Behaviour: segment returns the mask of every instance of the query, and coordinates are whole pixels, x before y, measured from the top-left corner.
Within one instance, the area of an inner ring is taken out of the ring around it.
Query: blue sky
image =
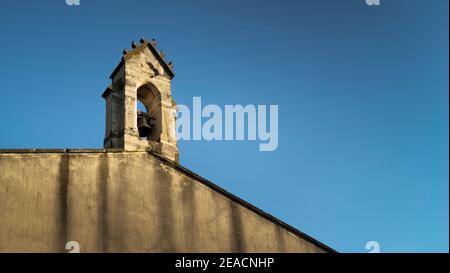
[[[141,37],[156,38],[169,59],[174,61],[176,75],[173,82],[173,94],[177,103],[191,105],[193,96],[201,96],[203,104],[279,104],[279,146],[275,152],[259,152],[257,142],[247,141],[185,141],[179,143],[182,164],[222,187],[341,252],[365,252],[366,241],[377,240],[383,252],[447,252],[449,247],[448,87],[448,0],[382,0],[379,7],[368,7],[363,0],[334,1],[329,0],[279,1],[234,0],[220,1],[192,0],[188,1],[82,0],[79,7],[68,7],[63,0],[37,1],[12,1],[0,0],[0,148],[101,148],[104,135],[104,101],[100,96],[109,82],[108,76],[120,59],[122,50]]]

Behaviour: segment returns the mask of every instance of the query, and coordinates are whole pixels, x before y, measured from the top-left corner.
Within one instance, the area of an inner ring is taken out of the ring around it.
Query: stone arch
[[[148,114],[153,118],[154,118],[152,131],[148,138],[150,140],[156,141],[160,141],[162,130],[162,118],[161,97],[161,93],[155,85],[151,83],[147,83],[137,88],[137,100],[142,103],[145,107]]]

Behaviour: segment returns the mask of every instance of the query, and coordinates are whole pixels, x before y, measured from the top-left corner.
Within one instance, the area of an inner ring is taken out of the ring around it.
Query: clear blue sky
[[[173,95],[178,103],[191,105],[193,96],[201,96],[204,103],[225,104],[279,104],[279,146],[275,152],[258,152],[258,142],[220,142],[192,141],[179,143],[182,164],[233,193],[341,252],[365,252],[366,241],[375,240],[380,243],[382,252],[449,251],[449,175],[448,48],[448,0],[381,0],[380,7],[368,7],[364,0],[246,1],[191,1],[82,0],[79,7],[67,7],[64,0],[36,1],[0,0],[0,148],[101,148],[104,135],[104,101],[100,96],[109,82],[108,77],[120,59],[122,50],[141,37],[156,38],[170,60],[174,61],[176,75],[173,82]]]

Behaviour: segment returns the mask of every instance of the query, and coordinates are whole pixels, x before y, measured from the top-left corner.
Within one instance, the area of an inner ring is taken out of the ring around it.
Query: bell
[[[140,138],[141,137],[148,137],[151,133],[152,129],[151,120],[154,118],[151,118],[148,114],[143,112],[139,112],[138,115],[137,120],[137,124]]]

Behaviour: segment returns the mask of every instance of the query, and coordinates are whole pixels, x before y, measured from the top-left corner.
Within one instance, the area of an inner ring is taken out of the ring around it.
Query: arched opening
[[[162,119],[161,108],[161,96],[159,90],[152,84],[149,83],[142,86],[137,89],[137,114],[138,120],[137,120],[140,137],[155,141],[159,141],[161,136],[162,128],[162,124],[161,117]]]

